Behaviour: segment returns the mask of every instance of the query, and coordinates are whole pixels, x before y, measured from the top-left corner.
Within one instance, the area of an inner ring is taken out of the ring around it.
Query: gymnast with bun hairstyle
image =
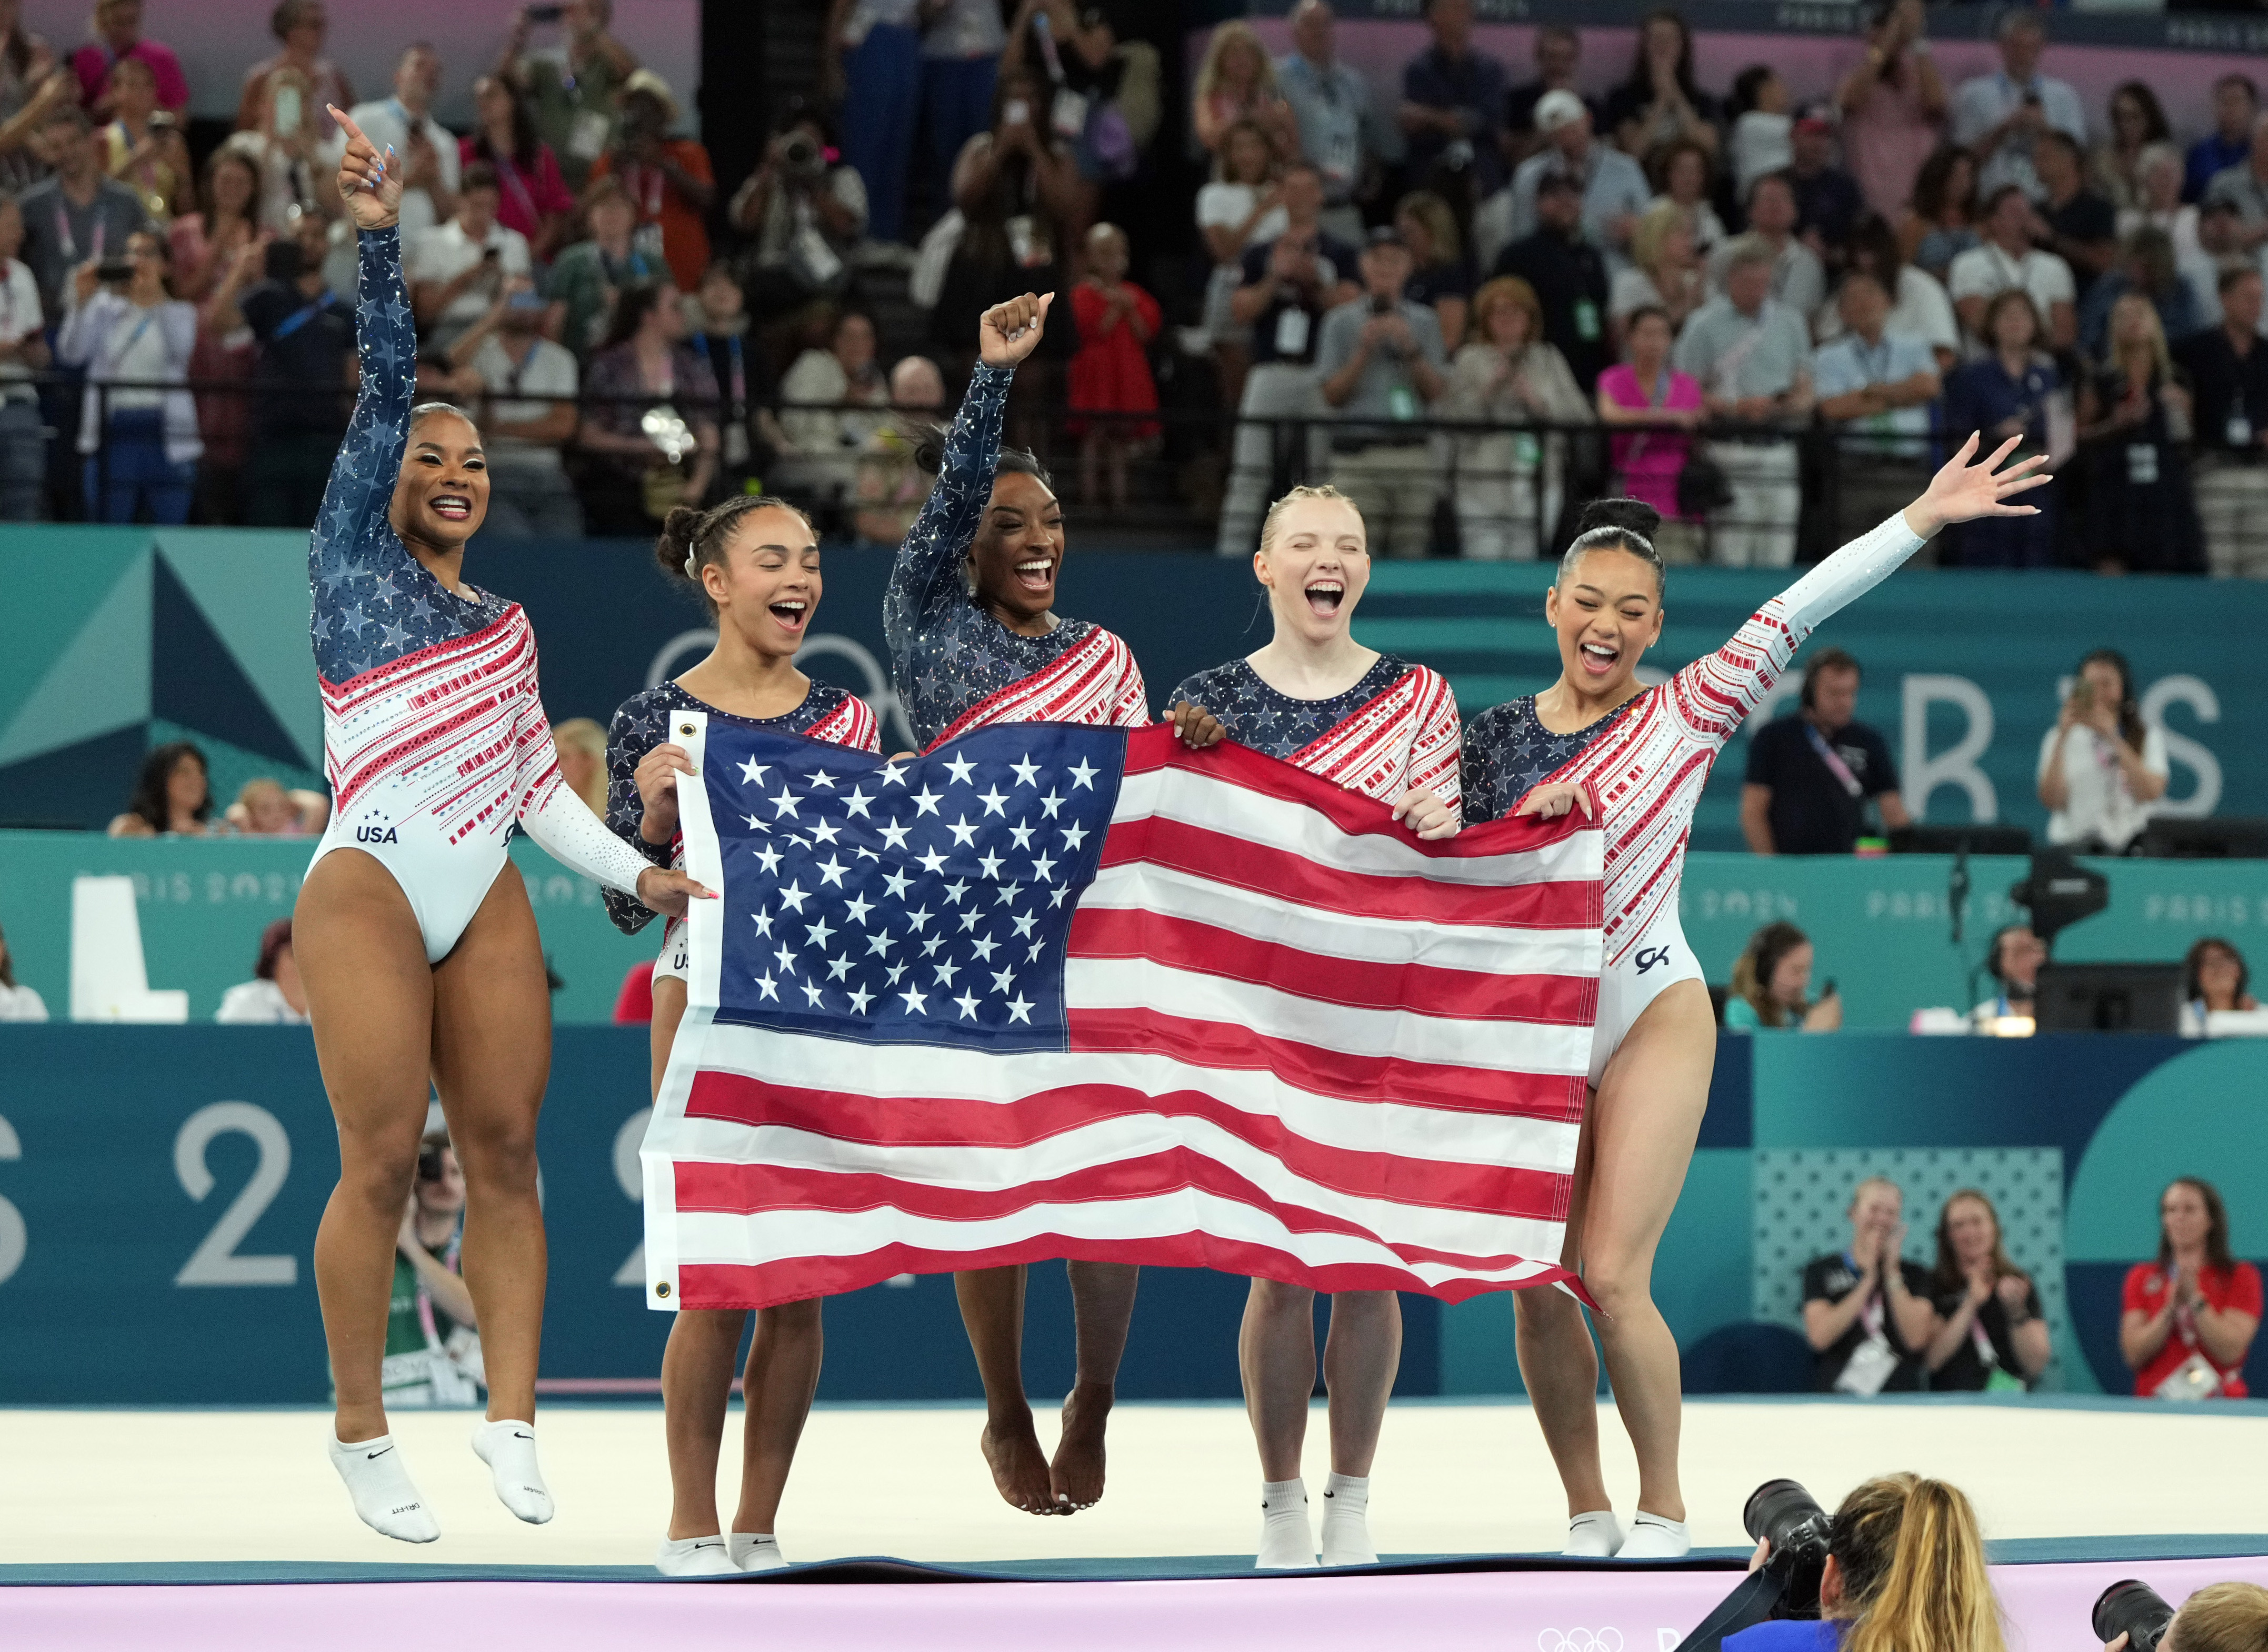
[[[481,527],[490,487],[478,430],[460,410],[439,403],[413,405],[416,344],[398,231],[401,168],[334,107],[347,142],[336,182],[358,234],[358,394],[311,539],[312,637],[324,709],[325,767],[336,804],[300,891],[291,927],[320,1069],[335,1117],[342,1170],[315,1238],[314,1269],[337,1401],[329,1453],[361,1518],[387,1537],[429,1543],[440,1534],[386,1425],[385,1350],[398,1236],[424,1134],[429,1094],[437,1089],[467,1183],[462,1274],[477,1309],[490,1402],[472,1438],[500,1500],[521,1520],[541,1524],[555,1509],[539,1467],[533,1417],[547,1263],[534,1141],[549,1062],[550,1002],[541,940],[521,877],[506,855],[515,825],[562,863],[646,907],[676,916],[709,892],[680,872],[651,864],[613,835],[563,780],[539,692],[535,641],[522,609],[463,578],[464,547]]]
[[[1636,679],[1638,660],[1662,635],[1665,568],[1653,541],[1660,514],[1635,499],[1600,500],[1587,509],[1546,600],[1545,619],[1556,630],[1564,672],[1550,688],[1486,710],[1464,731],[1462,803],[1468,825],[1514,814],[1561,815],[1574,808],[1599,819],[1606,843],[1604,948],[1589,1083],[1561,1265],[1581,1275],[1599,1311],[1594,1324],[1640,1473],[1636,1517],[1626,1538],[1616,1521],[1602,1477],[1596,1429],[1597,1358],[1580,1303],[1562,1291],[1532,1290],[1514,1294],[1520,1367],[1569,1497],[1568,1554],[1668,1559],[1689,1550],[1678,1472],[1680,1388],[1677,1347],[1649,1292],[1652,1260],[1690,1162],[1713,1068],[1715,1026],[1706,985],[1678,926],[1678,889],[1693,811],[1715,758],[1818,624],[1890,575],[1944,526],[1977,518],[2033,514],[2010,498],[2046,481],[2037,456],[2003,467],[2014,439],[1978,464],[1973,435],[1911,505],[1815,567],[1751,617],[1727,644],[1649,689]]]
[[[794,664],[822,596],[821,551],[808,516],[773,496],[740,496],[703,512],[681,505],[668,512],[655,553],[663,574],[700,598],[718,628],[711,653],[681,676],[634,695],[615,712],[608,738],[608,826],[657,866],[683,867],[675,776],[697,773],[670,724],[682,712],[878,753],[880,728],[869,706],[843,688],[812,681]],[[661,1378],[674,1506],[655,1563],[667,1575],[713,1575],[784,1566],[775,1532],[777,1511],[819,1376],[822,1345],[820,1298],[761,1309],[745,1371],[745,1415],[740,1501],[731,1530],[722,1528],[716,1503],[717,1467],[746,1311],[679,1309],[665,1351]],[[652,977],[652,1083],[657,1098],[688,998],[687,924],[669,919]],[[610,891],[603,897],[616,928],[635,935],[653,914]]]

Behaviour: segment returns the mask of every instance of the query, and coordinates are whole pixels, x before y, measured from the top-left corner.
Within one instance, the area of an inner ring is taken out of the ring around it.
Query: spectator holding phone
[[[428,348],[445,349],[486,313],[511,280],[529,278],[533,262],[527,239],[497,219],[502,188],[494,168],[478,161],[465,172],[454,217],[412,241],[406,270],[414,307]]]
[[[538,137],[556,154],[564,181],[573,189],[581,190],[595,161],[613,144],[622,92],[630,76],[640,67],[637,56],[612,34],[613,0],[566,0],[566,4],[524,4],[516,14],[495,72],[511,80],[532,104]],[[528,49],[537,27],[559,26],[564,37],[555,48],[533,53]]]
[[[158,525],[179,525],[187,520],[202,444],[194,400],[186,387],[188,363],[196,343],[198,319],[195,306],[171,297],[166,283],[170,250],[164,236],[145,228],[129,237],[119,261],[87,261],[77,270],[55,349],[64,364],[85,368],[89,385],[119,385],[83,398],[78,447],[85,457],[85,490],[88,517],[96,521],[130,523],[145,504]]]
[[[400,1230],[381,1371],[383,1400],[388,1410],[476,1405],[484,1377],[473,1299],[461,1274],[462,1222],[466,1194],[463,1173],[445,1130],[429,1133],[421,1142],[416,1174]]]
[[[1937,1253],[1931,1284],[1938,1325],[1926,1353],[1933,1391],[2025,1392],[2045,1369],[2051,1356],[2051,1336],[2033,1281],[2007,1256],[1996,1209],[1984,1193],[1963,1188],[1947,1200],[1936,1230]]]
[[[2093,853],[2122,854],[2142,830],[2168,783],[2169,760],[2163,729],[2144,723],[2132,692],[2131,668],[2122,653],[2106,647],[2086,655],[2054,726],[2042,739],[2036,786],[2040,802],[2050,810],[2049,842]]]
[[[2249,1398],[2242,1369],[2263,1312],[2263,1285],[2257,1267],[2232,1257],[2226,1208],[2215,1186],[2201,1178],[2183,1177],[2171,1182],[2160,1198],[2161,1242],[2155,1262],[2138,1264],[2126,1274],[2120,1334],[2121,1353],[2136,1375],[2136,1395],[2176,1400]]]
[[[258,131],[261,124],[264,82],[276,70],[289,68],[308,89],[314,130],[320,141],[328,143],[337,130],[328,107],[352,110],[357,102],[350,79],[335,63],[321,55],[328,34],[328,16],[324,0],[280,0],[270,17],[269,28],[280,43],[280,50],[245,70],[235,125],[238,131]]]
[[[1808,996],[1815,952],[1808,935],[1793,924],[1783,921],[1766,925],[1754,933],[1736,964],[1722,1022],[1727,1031],[1752,1032],[1763,1030],[1840,1031],[1843,1016],[1842,1002],[1831,980],[1815,1002]]]
[[[2001,68],[1995,73],[1966,80],[1955,90],[1952,107],[1952,137],[1978,158],[1978,191],[1989,195],[2006,185],[2016,185],[2032,200],[2041,199],[2043,191],[2031,158],[2035,138],[2046,130],[2060,130],[2084,150],[2088,134],[2082,103],[2070,84],[2038,71],[2047,39],[2046,26],[2039,11],[2013,7],[2004,13],[1997,32]]]
[[[1926,1385],[1925,1354],[1936,1330],[1927,1270],[1901,1255],[1905,1236],[1902,1189],[1887,1177],[1875,1176],[1859,1183],[1848,1210],[1852,1238],[1844,1252],[1815,1258],[1805,1269],[1802,1309],[1806,1337],[1815,1352],[1815,1385],[1817,1390],[1868,1396],[1885,1391],[1920,1391]]]

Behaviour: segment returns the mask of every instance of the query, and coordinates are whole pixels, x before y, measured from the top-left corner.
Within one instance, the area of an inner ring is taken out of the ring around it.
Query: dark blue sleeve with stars
[[[310,546],[313,650],[320,677],[335,685],[423,649],[483,629],[504,616],[511,605],[479,591],[471,601],[451,593],[409,553],[389,522],[390,503],[403,460],[415,392],[416,333],[402,276],[399,231],[388,228],[361,232],[358,244],[357,345],[361,378],[352,418],[335,462]]]
[[[1026,636],[1010,631],[971,597],[962,571],[991,493],[1012,371],[978,364],[947,437],[939,481],[898,551],[885,598],[884,622],[895,690],[918,744],[925,747],[978,702],[1044,669],[1089,635],[1090,622],[1067,620],[1043,635]]]
[[[1464,822],[1469,826],[1507,817],[1530,790],[1570,761],[1609,728],[1623,713],[1621,709],[1584,729],[1563,734],[1546,729],[1535,716],[1533,694],[1498,704],[1478,715],[1465,728],[1462,747],[1462,780]]]
[[[831,716],[849,696],[847,690],[814,681],[801,705],[782,716],[766,719],[742,718],[709,705],[674,681],[667,680],[624,701],[615,715],[609,731],[607,758],[608,782],[605,825],[657,867],[669,868],[675,863],[675,843],[650,843],[640,834],[644,806],[635,780],[637,767],[653,747],[681,739],[669,725],[673,714],[684,710],[706,714],[713,724],[802,735]],[[637,935],[658,914],[634,897],[602,885],[600,892],[612,922],[625,934]]]
[[[1242,657],[1193,675],[1181,683],[1163,702],[1168,706],[1183,701],[1202,707],[1219,721],[1230,739],[1274,757],[1285,759],[1312,745],[1392,686],[1410,669],[1409,663],[1383,654],[1353,686],[1325,700],[1311,701],[1287,695],[1266,684]]]
[[[795,741],[738,723],[711,727],[703,776],[723,870],[718,1020],[859,1043],[909,1042],[994,1050],[1064,1050],[1069,1041],[1066,965],[1069,930],[1079,892],[1096,877],[1124,765],[1123,731],[1045,722],[992,726],[956,741],[948,752],[897,763],[833,745]]]

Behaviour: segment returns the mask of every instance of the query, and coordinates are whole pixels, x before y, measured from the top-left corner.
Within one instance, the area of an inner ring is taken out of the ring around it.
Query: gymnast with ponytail
[[[670,727],[677,713],[701,712],[712,720],[879,753],[879,723],[867,704],[844,689],[812,681],[795,664],[822,595],[821,554],[811,520],[801,509],[771,496],[740,496],[704,512],[681,505],[669,511],[655,551],[662,573],[701,601],[717,626],[717,645],[696,666],[626,701],[613,717],[608,745],[608,826],[654,865],[683,868],[675,777],[697,772]],[[745,1416],[740,1497],[731,1529],[722,1527],[716,1502],[717,1469],[746,1311],[679,1309],[663,1356],[662,1388],[674,1504],[655,1564],[666,1575],[714,1575],[784,1566],[776,1532],[777,1509],[818,1380],[822,1347],[820,1299],[761,1309],[744,1373]],[[688,1000],[688,925],[677,917],[666,922],[652,980],[652,1087],[657,1098]],[[636,935],[653,914],[609,891],[605,902],[616,928]]]
[[[1545,620],[1556,629],[1564,672],[1550,687],[1484,711],[1463,732],[1462,809],[1468,825],[1514,814],[1562,815],[1574,808],[1599,819],[1605,841],[1605,926],[1597,1016],[1562,1265],[1581,1275],[1599,1311],[1594,1323],[1640,1472],[1636,1516],[1625,1537],[1603,1487],[1597,1436],[1597,1356],[1580,1302],[1559,1290],[1514,1293],[1519,1366],[1569,1498],[1568,1555],[1676,1558],[1690,1549],[1679,1474],[1680,1383],[1677,1346],[1650,1294],[1650,1267],[1693,1154],[1713,1067],[1716,1029],[1706,985],[1678,926],[1679,885],[1693,811],[1715,757],[1818,624],[1890,575],[1946,525],[2035,512],[2008,499],[2046,481],[2037,456],[2006,466],[2013,439],[1979,464],[1973,435],[1912,504],[1817,565],[1756,613],[1725,646],[1650,689],[1635,678],[1639,657],[1661,638],[1666,570],[1653,541],[1660,514],[1638,500],[1601,500],[1587,508],[1545,601]]]

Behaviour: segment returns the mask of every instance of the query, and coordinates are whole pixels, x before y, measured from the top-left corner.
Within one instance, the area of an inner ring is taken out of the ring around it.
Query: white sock
[[[341,1443],[334,1437],[328,1442],[330,1459],[347,1487],[359,1518],[382,1534],[402,1541],[423,1544],[438,1539],[439,1526],[409,1476],[390,1434],[357,1443]]]
[[[1326,1568],[1377,1564],[1379,1557],[1371,1540],[1366,1524],[1368,1478],[1350,1477],[1333,1472],[1327,1479],[1322,1534],[1321,1565]]]
[[[1616,1555],[1624,1538],[1612,1509],[1586,1512],[1572,1517],[1568,1524],[1567,1539],[1561,1553],[1566,1557],[1610,1558]]]
[[[1316,1551],[1302,1479],[1263,1483],[1263,1528],[1255,1569],[1289,1569],[1314,1568]]]
[[[1685,1557],[1690,1550],[1690,1538],[1686,1524],[1640,1511],[1634,1518],[1630,1532],[1616,1553],[1620,1559],[1675,1559]]]
[[[658,1570],[668,1576],[686,1577],[735,1575],[738,1569],[732,1560],[725,1539],[720,1534],[684,1539],[664,1538],[657,1552],[655,1564]]]
[[[501,1501],[519,1518],[531,1524],[545,1524],[552,1518],[556,1509],[538,1464],[533,1422],[508,1419],[481,1422],[475,1429],[471,1443],[477,1456],[490,1467],[494,1487]]]
[[[730,1554],[735,1568],[744,1573],[783,1568],[788,1566],[775,1535],[734,1531],[729,1534]]]

